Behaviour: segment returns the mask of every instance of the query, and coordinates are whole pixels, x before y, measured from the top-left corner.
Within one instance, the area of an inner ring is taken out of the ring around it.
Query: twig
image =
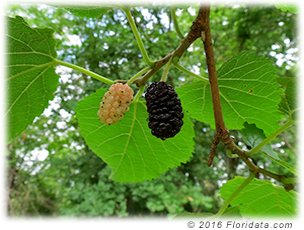
[[[219,139],[225,144],[226,148],[230,149],[233,153],[237,154],[240,158],[247,166],[251,172],[255,175],[259,173],[272,178],[283,184],[286,190],[294,189],[295,178],[290,178],[284,175],[281,175],[270,172],[268,170],[258,167],[249,157],[247,152],[240,149],[234,142],[225,126],[222,111],[220,100],[220,95],[216,73],[215,61],[212,43],[212,39],[211,35],[209,18],[210,10],[210,6],[201,7],[201,23],[206,26],[202,32],[201,37],[203,41],[206,55],[206,59],[208,70],[212,99],[216,130],[216,132],[211,148],[209,160],[211,165],[213,159],[216,145]],[[285,124],[286,127],[282,127],[283,131],[284,129],[291,124]],[[257,149],[261,148],[260,144]]]
[[[150,77],[154,74],[161,68],[172,58],[173,63],[177,63],[179,59],[187,49],[195,40],[201,36],[201,32],[203,31],[204,27],[204,25],[202,19],[202,9],[200,9],[198,15],[195,20],[194,20],[189,32],[186,37],[182,40],[180,44],[175,50],[168,54],[164,57],[157,61],[151,66],[151,70],[146,73],[143,77],[134,82],[138,85],[136,86],[141,86],[145,84]]]
[[[220,135],[226,130],[223,118],[221,105],[220,101],[220,97],[218,84],[216,70],[214,54],[212,43],[210,27],[210,22],[209,17],[210,11],[210,7],[206,6],[208,7],[202,7],[202,18],[204,22],[205,26],[205,30],[202,33],[202,38],[206,55],[206,59],[209,77],[209,81],[212,94],[212,99],[214,115],[216,128],[216,132],[220,134]]]
[[[214,158],[216,154],[216,150],[218,143],[219,145],[220,139],[221,137],[216,133],[214,136],[214,138],[210,149],[208,161],[208,166],[210,167],[212,164]]]

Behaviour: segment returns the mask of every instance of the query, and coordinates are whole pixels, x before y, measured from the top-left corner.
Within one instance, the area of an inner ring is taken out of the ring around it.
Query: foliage
[[[225,115],[225,123],[229,129],[241,129],[245,122],[256,124],[259,128],[263,129],[266,135],[270,134],[278,128],[278,122],[281,117],[278,110],[278,105],[280,102],[280,96],[281,92],[277,84],[273,83],[276,79],[274,66],[267,60],[257,57],[253,53],[244,52],[227,61],[218,71],[218,79],[222,104],[223,112]],[[214,120],[212,110],[212,102],[210,88],[209,84],[205,81],[198,82],[194,81],[193,83],[184,85],[179,91],[181,98],[185,105],[186,110],[190,113],[192,117],[198,120],[209,124],[214,128]]]
[[[111,178],[117,181],[128,182],[135,182],[149,179],[157,177],[169,167],[173,167],[178,165],[182,162],[186,162],[191,155],[194,143],[187,140],[194,136],[190,119],[186,117],[181,131],[176,138],[164,142],[151,135],[150,131],[146,123],[147,113],[143,102],[133,102],[128,113],[125,115],[124,119],[117,124],[109,126],[105,124],[101,124],[96,115],[96,111],[98,111],[100,100],[105,92],[105,89],[99,89],[96,93],[92,94],[79,102],[76,110],[80,128],[80,132],[86,141],[89,147],[109,165],[113,170]]]
[[[8,50],[9,57],[8,58],[9,65],[8,76],[8,88],[9,92],[8,101],[8,108],[6,113],[9,117],[9,140],[15,137],[23,131],[28,124],[32,123],[34,118],[38,115],[40,115],[48,103],[57,87],[59,76],[55,74],[53,65],[53,58],[57,56],[54,48],[56,40],[52,39],[53,31],[49,29],[31,29],[21,17],[17,17],[9,19],[8,24],[9,30],[8,41],[9,45]]]
[[[55,71],[61,76],[54,98],[40,117],[42,107],[28,120],[23,114],[13,118],[14,124],[9,123],[9,130],[13,132],[15,121],[27,120],[12,135],[23,132],[9,143],[9,187],[10,191],[9,210],[10,215],[69,215],[114,216],[197,213],[216,213],[222,204],[218,191],[221,186],[221,196],[225,201],[237,186],[242,182],[242,178],[230,179],[237,175],[248,174],[245,164],[238,158],[232,158],[223,145],[219,145],[212,169],[207,167],[207,159],[214,132],[214,124],[209,84],[203,79],[194,81],[193,77],[206,75],[206,66],[200,41],[194,42],[180,60],[180,64],[194,73],[189,75],[172,66],[167,81],[176,86],[182,99],[183,106],[188,112],[182,132],[175,138],[161,142],[150,135],[147,126],[145,107],[141,99],[132,103],[131,109],[120,123],[111,127],[106,127],[98,123],[97,110],[106,82],[100,82],[88,77],[92,72],[111,79],[128,80],[147,65],[142,58],[123,11],[113,8],[104,8],[99,12],[95,7],[83,8],[39,6],[12,6],[8,12],[9,16],[21,15],[29,25],[20,24],[34,35],[43,28],[51,28],[55,34],[57,55],[52,54],[46,65],[59,65],[56,60],[82,67],[88,70],[77,74],[59,66]],[[295,95],[296,56],[295,15],[281,11],[274,7],[227,7],[215,6],[211,12],[211,24],[217,66],[223,66],[218,71],[221,96],[229,99],[223,102],[223,112],[228,128],[241,131],[231,130],[239,147],[245,149],[253,149],[276,131],[285,120],[295,119],[294,114],[296,110]],[[175,49],[180,41],[174,29],[172,15],[168,7],[157,7],[153,8],[133,7],[131,12],[147,52],[153,61]],[[267,181],[254,180],[231,203],[233,207],[226,210],[225,214],[252,215],[254,209],[258,214],[279,215],[284,208],[294,215],[295,203],[294,192],[287,192]],[[295,148],[295,128],[293,127],[272,138],[259,154],[252,155],[252,160],[262,167],[289,176],[294,175],[296,171],[294,166],[297,158]],[[269,211],[256,209],[264,200],[238,207],[243,201],[260,195],[264,188],[272,194],[278,195],[289,203],[281,202],[279,206],[274,205],[276,200],[268,199]],[[178,7],[176,13],[177,21],[184,36],[198,11],[198,7]],[[40,87],[31,102],[42,99],[47,99],[42,103],[44,108],[52,93],[44,97]],[[124,152],[123,158],[112,158],[111,163],[107,158],[120,149]],[[152,180],[131,184],[119,183],[109,179],[110,175],[118,181],[139,181],[156,178]],[[53,42],[49,29],[43,29],[48,38],[40,42]],[[106,145],[106,141],[118,135],[126,136],[109,142],[114,144]],[[162,71],[158,71],[150,80],[159,80]],[[201,88],[205,88],[205,101],[201,102]],[[9,41],[9,48],[18,51],[18,47]],[[58,82],[58,78],[48,76],[46,80]],[[44,62],[39,58],[30,58],[25,60]],[[223,80],[228,77],[233,80],[233,84]],[[20,103],[19,109],[24,112],[24,103]],[[202,109],[202,103],[208,104],[207,110]],[[124,171],[120,166],[117,160],[121,160]],[[8,57],[9,63],[17,59]],[[49,93],[57,87],[54,83]],[[246,80],[246,88],[240,79]],[[9,20],[24,20],[18,17]],[[170,156],[161,154],[170,151]],[[253,196],[247,197],[245,190]],[[253,52],[237,53],[244,50]],[[31,45],[39,47],[39,42]],[[153,152],[157,153],[157,158],[153,157]],[[97,128],[98,132],[89,134]],[[165,172],[167,168],[177,167]],[[14,88],[9,85],[9,92]],[[143,167],[145,162],[150,167]],[[250,193],[248,188],[255,188]],[[174,151],[179,148],[185,151]],[[263,76],[263,82],[258,78]]]
[[[243,189],[236,199],[231,202],[232,207],[238,207],[240,211],[241,215],[262,216],[294,216],[296,209],[296,194],[294,191],[286,192],[283,188],[272,185],[272,182],[254,179],[250,184]],[[231,193],[245,180],[241,177],[237,177],[225,184],[221,189],[221,194],[224,200],[228,198]]]

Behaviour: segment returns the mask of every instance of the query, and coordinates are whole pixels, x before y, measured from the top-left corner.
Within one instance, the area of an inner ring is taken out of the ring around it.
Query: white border
[[[186,227],[187,221],[194,219],[188,218],[179,219],[159,218],[149,218],[145,217],[137,218],[129,217],[131,218],[63,218],[59,217],[47,218],[17,218],[7,217],[7,206],[5,176],[6,165],[5,164],[6,151],[5,130],[4,128],[6,124],[5,119],[1,119],[1,123],[2,131],[0,141],[1,152],[0,163],[0,195],[1,199],[0,216],[0,229],[39,229],[43,228],[56,229],[64,229],[68,228],[73,229],[171,229],[175,230],[182,229],[190,229]],[[0,44],[1,57],[0,64],[2,71],[0,86],[0,101],[1,99],[0,113],[4,118],[5,104],[6,99],[5,92],[5,60],[4,56],[5,50],[5,43],[4,39],[5,29],[5,23],[4,19],[6,6],[10,4],[30,3],[41,4],[39,3],[52,4],[89,5],[112,4],[137,4],[141,5],[145,4],[178,4],[182,3],[191,4],[199,3],[200,1],[187,0],[165,1],[160,0],[132,1],[122,1],[80,0],[76,1],[72,0],[39,0],[0,0],[0,33],[2,37]],[[304,51],[303,46],[304,32],[303,31],[304,8],[301,0],[295,1],[288,1],[268,0],[266,3],[265,0],[245,1],[229,1],[213,0],[212,3],[234,4],[239,3],[261,4],[265,5],[265,3],[270,4],[287,3],[299,5],[299,19],[298,23],[299,33],[300,62],[303,60]],[[298,116],[298,153],[299,161],[303,163],[304,143],[302,139],[304,134],[303,129],[303,111],[304,99],[302,91],[304,80],[301,76],[304,76],[304,69],[300,63],[299,68],[298,101],[300,109]],[[301,170],[302,164],[298,163],[299,175],[300,197],[299,201],[300,215],[295,219],[273,219],[263,220],[270,223],[279,222],[287,222],[291,221],[294,225],[292,229],[298,229],[303,228],[303,212],[304,202],[301,194],[302,190],[302,186],[303,170]],[[196,223],[205,218],[195,219]],[[207,1],[203,1],[205,4]]]

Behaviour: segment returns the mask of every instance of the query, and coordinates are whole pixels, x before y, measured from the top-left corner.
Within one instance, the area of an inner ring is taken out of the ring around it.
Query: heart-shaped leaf
[[[279,125],[278,121],[282,118],[278,110],[278,104],[280,103],[282,91],[276,80],[276,69],[269,60],[257,56],[250,52],[244,52],[239,55],[227,61],[218,71],[218,81],[223,114],[225,123],[227,128],[237,130],[242,129],[244,123],[254,124],[263,130],[267,136],[277,129]],[[214,127],[214,122],[212,102],[209,82],[203,81],[195,81],[189,84],[186,84],[177,90],[181,99],[185,105],[185,110],[189,111],[191,117],[203,122],[207,123]]]
[[[133,102],[130,107],[124,118],[117,123],[109,126],[101,123],[98,118],[97,113],[101,99],[106,89],[101,89],[87,97],[78,103],[76,110],[80,128],[80,132],[89,147],[104,161],[109,165],[112,170],[111,179],[122,182],[136,182],[151,179],[157,177],[163,173],[169,168],[175,167],[184,162],[188,161],[192,154],[194,146],[194,131],[189,118],[185,113],[184,124],[180,132],[173,138],[167,139],[163,141],[153,136],[148,128],[147,119],[148,116],[144,102]]]

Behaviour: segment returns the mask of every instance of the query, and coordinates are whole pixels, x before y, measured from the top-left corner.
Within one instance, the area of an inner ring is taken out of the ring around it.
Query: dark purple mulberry
[[[149,114],[149,121],[148,125],[153,135],[164,140],[167,138],[175,136],[180,130],[183,124],[183,114],[180,100],[178,96],[172,86],[164,82],[154,82],[147,88],[145,96],[147,106],[147,110]]]

